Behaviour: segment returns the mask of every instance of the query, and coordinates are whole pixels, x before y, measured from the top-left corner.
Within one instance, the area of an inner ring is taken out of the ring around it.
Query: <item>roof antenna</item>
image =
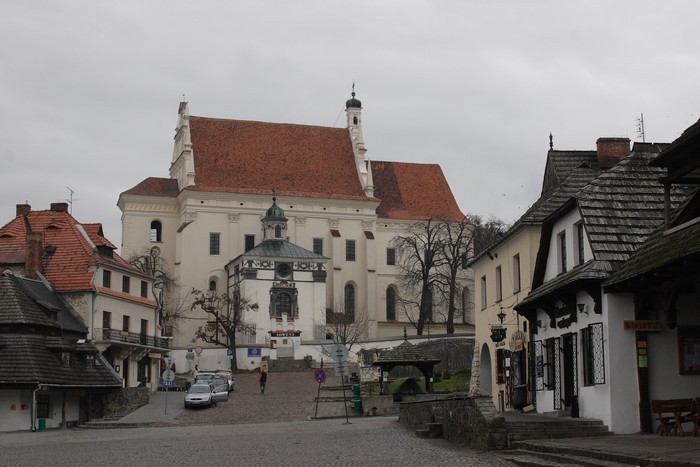
[[[550,131],[549,140],[549,149],[552,150],[553,150],[553,136],[551,132]]]
[[[641,113],[639,118],[637,120],[637,135],[642,138],[642,142],[645,142],[645,133],[644,124],[643,113]]]
[[[70,193],[70,195],[69,199],[65,200],[69,203],[70,208],[69,212],[72,216],[72,209],[73,203],[74,201],[78,201],[80,199],[74,199],[73,196],[75,192],[75,191],[70,188],[71,187],[66,186]]]

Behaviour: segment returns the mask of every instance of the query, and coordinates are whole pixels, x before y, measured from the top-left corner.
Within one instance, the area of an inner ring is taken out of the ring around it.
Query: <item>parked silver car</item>
[[[184,402],[185,408],[196,407],[211,407],[218,402],[228,400],[228,392],[226,388],[216,388],[207,382],[200,382],[192,385],[185,395]]]
[[[234,390],[235,386],[235,379],[233,375],[230,371],[217,371],[216,374],[222,376],[227,379],[229,388],[229,392]]]

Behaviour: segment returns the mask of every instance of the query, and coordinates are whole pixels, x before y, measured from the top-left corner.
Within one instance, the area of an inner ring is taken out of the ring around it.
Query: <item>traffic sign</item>
[[[319,384],[323,384],[325,382],[327,375],[325,370],[321,368],[318,368],[314,373],[314,378]]]
[[[170,369],[166,369],[162,374],[161,376],[163,380],[163,381],[167,381],[171,382],[174,381],[175,377],[175,373]]]
[[[170,380],[163,380],[162,382],[162,386],[167,387],[173,386],[174,385],[174,381]]]
[[[198,356],[202,354],[203,348],[201,346],[197,346],[194,350],[195,350],[195,352]]]
[[[229,348],[228,350],[227,348],[227,354],[228,356],[232,356],[233,354],[233,350]]]

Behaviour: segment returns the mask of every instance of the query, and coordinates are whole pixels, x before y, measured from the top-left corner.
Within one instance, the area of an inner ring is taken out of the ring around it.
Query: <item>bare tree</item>
[[[396,248],[396,264],[399,270],[399,284],[400,292],[399,301],[404,309],[409,320],[416,328],[418,335],[422,335],[426,322],[431,322],[434,303],[433,288],[439,282],[438,271],[444,261],[440,253],[444,236],[444,223],[438,220],[430,219],[417,222],[409,226],[405,235],[395,237],[392,241],[392,245]],[[417,320],[412,312],[417,305],[418,315]]]
[[[462,289],[461,279],[466,279],[461,272],[466,269],[466,264],[473,251],[474,237],[474,226],[467,217],[458,222],[446,220],[440,221],[442,225],[440,230],[441,240],[438,244],[438,252],[440,259],[437,274],[436,285],[447,304],[446,330],[447,334],[453,334],[455,330],[454,325],[454,316]]]
[[[468,215],[474,226],[474,255],[478,255],[493,243],[503,236],[503,235],[509,227],[509,225],[503,221],[493,216],[486,219],[477,214],[472,214]]]
[[[335,301],[340,304],[334,309],[326,308],[326,320],[324,326],[327,337],[335,344],[339,344],[344,345],[350,351],[355,344],[368,336],[368,315],[365,311],[346,310],[343,301]]]
[[[139,253],[129,257],[128,262],[141,272],[154,278],[153,291],[154,298],[158,305],[159,317],[159,324],[163,329],[163,335],[172,335],[172,330],[177,330],[180,322],[187,315],[189,310],[186,304],[188,294],[183,294],[180,286],[170,270],[168,262],[160,254],[159,247],[146,248]]]
[[[191,306],[192,310],[199,309],[210,315],[211,320],[204,326],[200,326],[195,333],[195,336],[205,342],[236,350],[236,332],[255,333],[255,327],[246,324],[244,320],[246,312],[258,310],[258,304],[241,297],[237,294],[230,296],[226,293],[204,292],[197,290],[192,290],[194,300]],[[231,370],[237,370],[237,362],[235,356],[231,361]]]

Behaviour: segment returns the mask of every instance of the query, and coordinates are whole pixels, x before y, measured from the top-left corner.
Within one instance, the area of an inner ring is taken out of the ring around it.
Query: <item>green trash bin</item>
[[[353,412],[356,413],[361,414],[363,413],[362,406],[362,401],[358,399],[356,399],[352,401],[353,403]]]
[[[360,384],[358,383],[354,384],[353,385],[353,395],[355,396],[359,396],[360,394]]]
[[[39,418],[38,421],[38,430],[41,431],[45,431],[46,429],[46,419],[44,418]]]
[[[185,391],[189,391],[192,385],[192,382],[188,380],[185,383]]]

